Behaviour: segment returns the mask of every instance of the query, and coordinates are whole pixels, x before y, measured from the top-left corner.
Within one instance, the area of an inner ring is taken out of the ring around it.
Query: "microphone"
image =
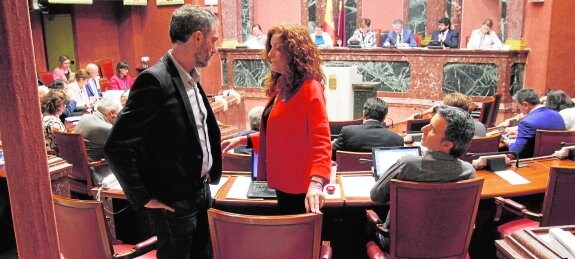
[[[518,168],[526,167],[529,165],[523,164],[519,164],[519,157],[517,152],[511,151],[500,151],[499,152],[495,152],[475,153],[466,153],[466,156],[470,157],[474,157],[487,156],[504,154],[505,155],[509,154],[513,154],[516,159],[515,162],[515,167]]]
[[[391,122],[391,128],[395,127],[394,126],[394,122],[393,119],[392,119],[388,117],[384,118],[387,119],[389,119]]]

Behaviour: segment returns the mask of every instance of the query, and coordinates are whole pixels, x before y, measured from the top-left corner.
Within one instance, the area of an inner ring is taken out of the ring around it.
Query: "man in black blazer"
[[[457,31],[451,30],[451,23],[449,18],[445,17],[438,21],[438,30],[433,32],[431,40],[434,41],[438,41],[442,42],[443,46],[451,48],[458,48],[459,44],[459,35]]]
[[[384,119],[388,112],[387,104],[381,99],[372,97],[367,99],[363,107],[364,125],[351,125],[342,127],[340,134],[336,140],[332,143],[332,160],[336,161],[336,150],[359,152],[371,152],[373,147],[380,147],[403,146],[404,142],[403,138],[398,134],[387,129],[383,124]]]
[[[134,84],[125,107],[118,117],[105,146],[105,153],[107,160],[118,179],[131,205],[137,210],[144,208],[150,209],[155,218],[158,239],[157,254],[158,258],[213,258],[207,216],[207,210],[213,204],[208,183],[218,184],[221,174],[221,158],[220,133],[215,117],[199,81],[199,74],[196,68],[207,66],[211,57],[216,51],[215,44],[218,38],[215,16],[208,10],[193,5],[185,5],[173,11],[169,32],[173,47],[154,65],[140,74]]]

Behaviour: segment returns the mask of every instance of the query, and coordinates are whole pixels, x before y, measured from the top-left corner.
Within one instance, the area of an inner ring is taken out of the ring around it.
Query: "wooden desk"
[[[551,259],[558,258],[574,258],[566,250],[557,244],[553,244],[545,241],[545,237],[548,233],[551,227],[545,227],[541,228],[520,230],[515,232],[501,240],[496,240],[495,244],[497,249],[497,256],[500,258],[536,258],[547,258]],[[569,226],[560,226],[560,228],[573,234],[575,234],[575,225]]]
[[[72,165],[68,163],[64,160],[58,157],[54,156],[48,156],[48,164],[50,176],[51,181],[52,193],[64,197],[70,197],[70,191],[68,174],[71,173]],[[7,178],[6,170],[4,165],[0,167],[0,178]]]

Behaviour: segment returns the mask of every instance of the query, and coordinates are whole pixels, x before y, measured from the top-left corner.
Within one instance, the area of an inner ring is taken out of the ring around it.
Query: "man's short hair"
[[[261,120],[261,119],[264,108],[263,106],[256,106],[249,111],[248,116],[249,121],[251,129],[258,129],[259,131]]]
[[[395,19],[392,24],[399,24],[403,25],[403,21],[400,19]]]
[[[528,89],[524,88],[518,91],[517,91],[513,98],[517,103],[522,104],[524,101],[532,105],[536,105],[540,104],[540,100],[538,94],[532,89]]]
[[[388,112],[388,108],[386,102],[381,99],[374,97],[369,97],[365,102],[363,106],[364,118],[367,119],[374,119],[383,122]]]
[[[192,33],[199,31],[205,34],[209,33],[212,29],[212,25],[217,21],[213,13],[196,5],[183,5],[183,6],[175,10],[172,14],[169,31],[171,42],[175,43],[179,41],[184,43],[187,42]]]
[[[262,29],[260,25],[258,24],[253,24],[251,27],[252,31],[254,27],[257,27],[261,32]]]
[[[109,95],[104,97],[103,98],[98,104],[96,108],[98,112],[103,113],[101,114],[107,115],[110,111],[115,110],[113,111],[119,112],[122,108],[120,101],[113,95]]]
[[[437,22],[443,24],[447,26],[449,28],[451,25],[450,19],[446,17],[444,17],[442,18]]]
[[[457,107],[467,111],[469,110],[469,102],[468,97],[458,92],[453,92],[446,95],[443,100],[443,104],[448,106]]]
[[[468,147],[470,142],[474,135],[474,122],[469,112],[463,110],[459,108],[443,105],[438,107],[437,113],[447,121],[447,126],[444,132],[444,136],[443,140],[451,141],[454,144],[449,153],[455,157],[459,157],[464,154]]]

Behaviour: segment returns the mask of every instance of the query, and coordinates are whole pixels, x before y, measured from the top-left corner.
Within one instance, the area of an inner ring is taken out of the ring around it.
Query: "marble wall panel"
[[[510,82],[510,96],[513,96],[516,92],[524,87],[525,69],[525,64],[523,63],[516,63],[512,65],[511,77]]]
[[[228,84],[228,78],[227,63],[227,59],[221,59],[222,73],[222,84],[225,86],[229,85]]]
[[[346,30],[346,34],[348,38],[352,36],[354,31],[355,31],[357,24],[357,11],[358,1],[356,0],[345,0],[345,8]]]
[[[426,4],[426,0],[409,0],[408,17],[409,15],[408,27],[415,33],[425,33],[426,25],[426,11],[427,7]]]
[[[309,0],[308,3],[308,15],[307,24],[308,30],[310,33],[314,31],[316,22],[317,10],[317,0]]]
[[[237,59],[233,61],[234,76],[233,74],[234,85],[238,87],[262,87],[264,83],[269,70],[265,64],[262,60],[245,60]]]
[[[491,96],[497,91],[498,71],[496,64],[480,64],[448,63],[444,66],[443,77],[443,93],[460,92],[468,96]]]
[[[250,8],[252,0],[241,0],[241,22],[242,26],[241,30],[242,36],[243,41],[246,41],[248,39],[251,32],[251,8]]]
[[[363,77],[363,82],[379,82],[378,91],[395,92],[406,92],[409,90],[410,82],[410,66],[408,62],[398,61],[325,61],[323,65],[340,65],[342,64],[350,66],[358,66],[358,71]]]

